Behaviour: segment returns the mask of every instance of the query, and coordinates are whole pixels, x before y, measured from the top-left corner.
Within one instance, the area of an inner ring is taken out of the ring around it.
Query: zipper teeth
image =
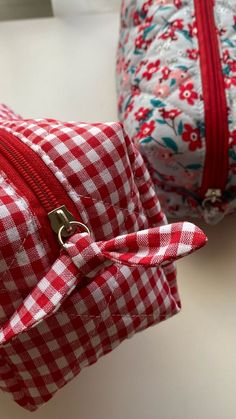
[[[27,199],[34,214],[39,220],[40,227],[39,232],[40,237],[48,242],[49,246],[49,260],[53,263],[58,256],[59,243],[53,231],[51,221],[47,215],[60,207],[64,206],[73,218],[83,223],[76,204],[70,198],[66,190],[55,175],[36,152],[28,145],[21,141],[18,137],[2,128],[0,128],[0,169],[3,169],[7,176],[16,186]]]
[[[211,13],[208,7],[213,7],[210,3],[211,0],[203,0],[206,1],[205,6],[207,23],[208,24],[204,25],[205,31],[205,36],[206,42],[208,53],[206,54],[207,66],[208,70],[207,72],[208,84],[210,87],[212,82],[214,87],[211,92],[212,98],[214,91],[215,98],[214,105],[212,102],[211,106],[214,106],[218,117],[220,113],[219,107],[219,103],[218,88],[216,79],[217,77],[214,64],[215,62],[214,48],[212,36],[211,31],[212,24],[215,24],[211,20]],[[207,120],[208,123],[211,123],[211,125],[207,127],[207,136],[206,140],[211,140],[208,138],[209,134],[213,134],[212,135],[211,141],[216,141],[216,145],[217,149],[220,146],[219,139],[220,134],[219,129],[220,125],[218,123],[220,118],[216,118],[216,124],[212,123],[212,121]],[[216,172],[216,160],[215,156],[211,152],[211,166],[213,170],[209,175],[209,179],[207,179],[209,183],[210,187],[217,186],[212,184],[214,180],[214,175]],[[204,185],[205,181],[203,184],[204,194],[207,192],[208,186]],[[213,115],[210,114],[210,117],[213,117]],[[212,72],[212,77],[210,76]]]
[[[221,111],[220,100],[218,84],[216,78],[216,73],[213,78],[214,86],[214,90],[216,97],[217,115],[220,116]],[[219,142],[220,139],[223,139],[222,130],[222,124],[220,124],[220,118],[217,118],[214,133],[216,135],[217,143],[217,147],[220,147],[221,144]],[[214,7],[213,4],[214,3],[210,4],[210,2],[207,8],[208,18],[211,25],[214,29],[216,32],[214,18],[212,22],[212,17],[211,10],[209,10],[209,7]],[[211,63],[216,62],[217,57],[216,57],[214,49],[213,40],[210,36],[211,42],[211,46],[210,50],[211,54]],[[214,161],[215,165],[215,169],[217,170],[217,167],[215,159]]]
[[[59,205],[55,197],[51,191],[38,173],[29,163],[17,149],[13,147],[8,143],[7,145],[1,136],[0,138],[0,144],[1,150],[17,170],[22,177],[25,181],[30,187],[33,191],[39,200],[46,211],[49,212],[59,206]]]
[[[209,26],[207,25],[205,26],[206,30],[206,38],[207,40],[207,35],[209,35],[208,40],[209,38],[209,56],[207,53],[208,68],[210,68],[214,66],[211,64],[215,62],[214,50],[214,46],[213,44],[211,35],[210,30],[211,25],[215,23],[211,21],[211,15],[209,10],[210,0],[206,0],[206,13],[207,21],[209,22]],[[216,79],[216,75],[214,69],[212,69],[213,77],[212,76],[212,81],[214,85],[214,90],[216,101],[215,99],[216,112],[218,116],[219,114],[219,103],[218,88]],[[213,138],[215,138],[217,143],[217,147],[219,146],[218,142],[220,133],[219,130],[220,125],[218,123],[218,117],[216,120],[216,124],[212,124]],[[208,84],[212,83],[211,82],[211,76],[209,71],[207,72],[208,80]],[[215,170],[215,164],[216,162],[214,156],[212,156],[212,166]],[[210,185],[212,181],[211,179],[210,183]]]
[[[228,152],[227,152],[229,132],[228,131],[227,104],[224,87],[223,75],[220,58],[218,41],[214,16],[214,5],[212,0],[195,0],[196,17],[198,23],[200,58],[202,71],[203,89],[205,108],[206,138],[206,150],[205,165],[203,173],[202,184],[200,188],[200,194],[203,198],[209,189],[217,189],[224,190],[227,182],[228,164]]]

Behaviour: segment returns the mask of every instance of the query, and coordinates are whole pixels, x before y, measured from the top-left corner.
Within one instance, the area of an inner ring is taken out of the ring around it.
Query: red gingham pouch
[[[55,392],[80,372],[82,368],[95,362],[98,358],[112,350],[122,341],[135,333],[170,317],[181,309],[176,283],[176,272],[172,261],[199,248],[207,241],[202,231],[190,223],[167,224],[141,156],[124,134],[121,125],[117,123],[102,124],[64,123],[54,120],[23,120],[5,107],[0,110],[0,220],[0,269],[1,275],[0,298],[0,386],[2,390],[10,393],[18,404],[32,411],[50,399]]]

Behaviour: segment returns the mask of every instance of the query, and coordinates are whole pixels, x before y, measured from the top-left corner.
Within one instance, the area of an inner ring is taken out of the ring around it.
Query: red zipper
[[[195,5],[199,44],[203,91],[205,111],[205,124],[206,152],[202,183],[200,190],[200,195],[202,199],[213,197],[213,202],[217,195],[219,199],[226,187],[228,171],[228,146],[229,134],[228,123],[227,102],[225,92],[223,72],[222,69],[216,25],[214,17],[214,0],[195,0]]]
[[[49,243],[51,253],[50,256],[53,260],[58,256],[59,246],[56,234],[52,230],[48,214],[58,208],[64,205],[67,209],[75,218],[80,219],[76,206],[70,198],[63,187],[39,156],[28,146],[13,135],[3,129],[0,129],[0,167],[14,184],[20,191],[22,195],[26,197],[34,214],[40,219],[40,223],[44,231],[43,235]]]

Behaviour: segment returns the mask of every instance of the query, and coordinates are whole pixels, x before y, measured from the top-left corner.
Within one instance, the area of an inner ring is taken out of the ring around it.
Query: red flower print
[[[199,55],[199,51],[196,49],[189,49],[186,51],[188,55],[188,58],[193,60],[197,60]]]
[[[149,80],[153,77],[151,76],[158,71],[160,64],[160,60],[158,60],[156,61],[148,64],[146,70],[143,74],[142,76],[148,80]]]
[[[171,26],[175,29],[177,29],[182,30],[184,25],[183,24],[183,19],[176,19],[175,21],[171,22]]]
[[[182,5],[182,0],[174,0],[174,3],[175,7],[180,8]]]
[[[153,91],[154,95],[158,96],[156,97],[164,98],[169,95],[170,91],[170,87],[168,85],[161,82],[162,83],[158,83],[154,88]]]
[[[141,23],[141,19],[139,13],[136,11],[134,12],[132,18],[133,16],[133,21],[136,26],[140,24]]]
[[[230,68],[231,72],[236,72],[236,61],[234,61],[230,64]]]
[[[124,117],[127,118],[129,114],[130,112],[131,114],[131,110],[132,111],[134,106],[134,102],[130,102],[126,109],[125,108],[125,113]]]
[[[136,113],[135,111],[135,118],[137,121],[144,120],[147,118],[150,112],[151,111],[147,108],[142,108],[144,107],[140,108]]]
[[[196,200],[191,197],[188,197],[187,200],[188,205],[192,207],[193,208],[197,208],[199,204],[198,203]]]
[[[232,77],[226,76],[224,78],[225,88],[228,89],[233,86],[236,86],[236,77]]]
[[[230,165],[230,169],[234,175],[235,173],[236,175],[236,163],[234,163]]]
[[[145,17],[148,12],[149,7],[152,5],[152,1],[154,0],[149,0],[145,2],[142,7],[142,15],[145,15]]]
[[[225,50],[223,53],[223,63],[229,65],[232,72],[236,72],[236,61],[232,59],[228,50]]]
[[[140,70],[148,64],[148,60],[141,60],[139,64],[137,66],[136,70],[136,74],[140,72]]]
[[[167,80],[171,71],[170,70],[168,67],[163,67],[161,71],[162,73],[162,78],[163,80]]]
[[[167,39],[169,38],[173,40],[177,40],[178,39],[175,32],[174,28],[171,27],[173,26],[169,26],[167,30],[159,37],[162,39]]]
[[[221,29],[217,29],[217,33],[219,36],[223,36],[226,32],[226,29],[222,28]]]
[[[132,85],[131,90],[132,96],[138,96],[140,94],[140,90],[138,86],[134,85]]]
[[[146,50],[152,41],[153,40],[150,40],[144,39],[142,35],[141,35],[137,37],[135,41],[135,47],[138,49]]]
[[[189,34],[191,38],[196,37],[198,32],[196,20],[195,22],[194,20],[193,24],[189,24],[188,26],[189,30]]]
[[[143,35],[139,35],[135,40],[135,47],[138,49],[142,49],[146,42],[145,41],[142,36]]]
[[[129,69],[130,64],[130,60],[126,62],[125,63],[124,59],[121,59],[120,65],[120,69],[125,73],[127,73]]]
[[[178,109],[173,109],[169,111],[164,110],[166,109],[162,109],[161,108],[160,113],[163,119],[169,119],[174,120],[177,116],[181,114],[181,111],[177,110]]]
[[[147,49],[152,42],[152,39],[146,39],[146,46],[145,46]]]
[[[142,138],[150,136],[153,132],[155,128],[155,120],[154,122],[153,120],[149,122],[145,122],[140,128],[140,129],[138,136],[140,138]]]
[[[144,23],[142,23],[139,27],[138,31],[141,32],[142,32],[149,27],[153,20],[153,16],[149,16],[151,17],[146,18]]]
[[[200,149],[202,145],[200,133],[200,130],[197,128],[194,129],[191,125],[187,124],[185,124],[184,127],[184,131],[182,135],[182,137],[183,141],[188,142],[189,142],[189,150],[194,151],[197,149]]]
[[[134,106],[134,103],[132,102],[127,106],[126,110],[128,113],[132,111]]]
[[[234,130],[234,131],[230,133],[230,145],[231,147],[235,145],[236,145],[236,130]]]
[[[223,63],[225,64],[229,64],[233,62],[233,61],[230,56],[229,50],[225,50],[223,53]]]
[[[194,101],[198,98],[198,96],[197,92],[193,90],[194,88],[194,87],[193,83],[188,83],[184,85],[181,85],[180,88],[180,92],[179,96],[181,100],[186,100],[190,105],[194,105]]]

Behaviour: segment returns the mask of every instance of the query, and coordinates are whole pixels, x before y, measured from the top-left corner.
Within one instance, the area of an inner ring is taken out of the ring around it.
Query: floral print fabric
[[[202,211],[202,200],[199,195],[204,167],[206,148],[204,107],[197,24],[195,16],[194,0],[124,0],[122,5],[121,22],[121,30],[117,62],[117,83],[119,95],[119,115],[124,124],[126,130],[142,153],[154,180],[158,195],[166,212],[171,216],[183,217],[187,215],[200,216]],[[226,192],[229,207],[229,190],[231,199],[236,190],[236,135],[235,116],[233,112],[233,100],[236,90],[236,7],[233,1],[221,1],[215,0],[215,16],[225,82],[226,95],[229,107],[230,145],[229,155],[230,161],[229,179]]]

